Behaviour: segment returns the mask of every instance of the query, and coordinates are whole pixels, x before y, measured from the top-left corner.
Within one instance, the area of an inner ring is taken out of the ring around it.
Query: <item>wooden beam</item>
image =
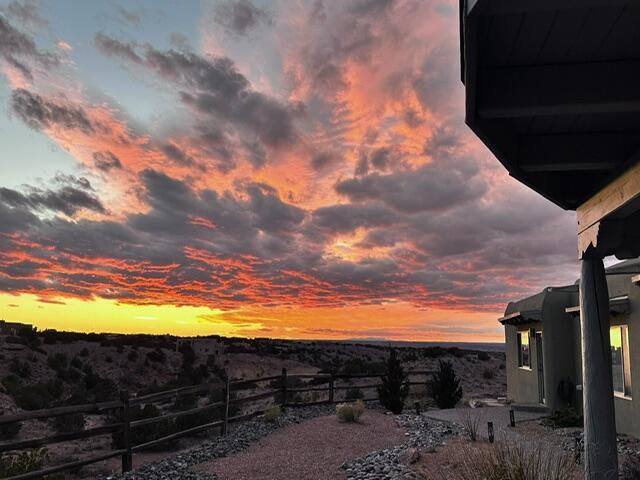
[[[633,133],[600,133],[522,136],[520,140],[519,168],[525,172],[594,171],[610,170],[618,166],[630,157],[636,151],[640,141],[637,134]]]
[[[638,5],[640,4],[639,0],[534,0],[468,0],[467,15],[488,15],[511,14],[517,14],[537,12],[595,8],[600,7],[620,7]]]
[[[633,203],[634,207],[640,198],[640,161],[636,161],[636,163],[588,200],[581,205],[576,209],[579,235],[602,220]]]
[[[480,117],[489,119],[526,117],[550,115],[573,115],[595,113],[613,113],[640,112],[640,86],[637,81],[640,76],[640,60],[624,61],[518,67],[482,68],[479,73],[478,92],[478,113]]]

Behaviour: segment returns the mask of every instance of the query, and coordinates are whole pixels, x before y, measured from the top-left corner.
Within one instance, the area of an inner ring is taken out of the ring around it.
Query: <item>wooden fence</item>
[[[47,445],[115,433],[121,435],[122,447],[96,456],[10,477],[6,480],[27,480],[65,471],[76,470],[84,466],[116,457],[122,457],[122,472],[130,471],[133,466],[132,458],[134,453],[186,436],[212,429],[219,429],[222,435],[227,435],[229,425],[264,413],[271,406],[292,407],[338,403],[346,400],[337,398],[336,392],[350,389],[375,390],[380,383],[353,384],[355,380],[380,379],[380,375],[364,374],[288,374],[284,368],[280,375],[234,380],[227,378],[223,381],[178,388],[140,396],[132,396],[126,391],[121,391],[119,400],[30,411],[0,416],[0,426],[38,419],[45,419],[74,414],[103,414],[116,411],[117,422],[68,433],[60,433],[40,438],[0,443],[0,454],[42,447]],[[223,400],[195,408],[137,420],[132,420],[131,407],[165,401],[188,395],[203,395],[222,387]],[[139,427],[177,419],[184,416],[217,411],[223,412],[217,420],[181,430],[134,446],[132,431]],[[271,405],[239,415],[230,416],[230,406],[248,404],[273,398]],[[424,386],[433,371],[409,371],[407,384]],[[308,401],[300,400],[299,395],[313,392],[325,392],[326,399]],[[260,392],[244,396],[237,396],[238,391],[261,390]],[[365,402],[378,400],[377,395],[362,398]],[[416,376],[426,376],[421,382],[410,379]],[[289,386],[297,378],[298,386]],[[289,401],[294,394],[297,401]]]

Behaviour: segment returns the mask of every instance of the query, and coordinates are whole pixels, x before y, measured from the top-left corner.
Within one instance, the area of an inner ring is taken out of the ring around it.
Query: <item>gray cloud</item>
[[[88,180],[82,177],[66,176],[56,177],[57,189],[45,189],[26,185],[24,193],[11,189],[0,187],[0,200],[7,206],[16,208],[38,210],[47,210],[63,213],[71,218],[80,210],[84,209],[106,214],[107,210],[95,194]]]
[[[36,46],[34,41],[28,36],[11,25],[5,17],[0,15],[0,57],[17,69],[26,77],[30,79],[33,79],[32,69],[30,62],[34,61],[45,66],[50,66],[58,63],[58,59],[52,54],[41,52]],[[22,4],[13,1],[7,8],[17,10]]]
[[[266,10],[255,6],[250,0],[229,0],[218,4],[215,9],[215,14],[214,19],[217,24],[223,27],[230,32],[239,35],[244,35],[256,28],[261,24],[266,24],[270,22],[270,16]]]
[[[81,130],[85,133],[90,133],[94,131],[94,127],[83,108],[78,106],[60,103],[55,103],[45,99],[39,95],[24,89],[20,88],[13,91],[11,97],[11,109],[28,125],[34,129],[39,130],[58,125],[64,128]]]
[[[100,152],[93,152],[93,158],[95,167],[100,170],[106,172],[110,171],[114,169],[122,169],[122,164],[119,158],[109,151],[104,151]]]

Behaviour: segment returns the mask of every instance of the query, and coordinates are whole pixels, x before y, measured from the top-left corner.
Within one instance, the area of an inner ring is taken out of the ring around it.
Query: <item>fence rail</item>
[[[226,435],[229,424],[249,419],[264,413],[267,407],[262,406],[252,412],[231,416],[230,407],[272,399],[274,404],[284,407],[293,407],[339,403],[346,400],[335,398],[335,391],[355,389],[369,390],[378,387],[381,383],[354,384],[353,380],[380,379],[380,374],[296,374],[288,374],[285,368],[280,375],[231,380],[228,376],[223,381],[178,388],[132,397],[125,391],[121,392],[120,400],[58,407],[0,416],[0,425],[10,424],[74,414],[100,414],[116,410],[120,416],[118,422],[67,433],[60,433],[40,438],[0,443],[0,452],[17,451],[106,434],[118,434],[122,436],[122,448],[85,459],[70,462],[10,477],[5,480],[29,480],[65,471],[74,470],[90,464],[121,456],[123,472],[130,471],[132,467],[132,457],[134,453],[186,436],[212,429],[220,429],[222,435]],[[131,407],[174,399],[187,395],[205,394],[221,388],[224,400],[189,409],[165,414],[155,417],[132,420]],[[217,410],[222,413],[220,418],[178,431],[134,446],[132,434],[137,428]],[[432,375],[432,371],[408,371],[407,385],[424,385],[427,381],[411,381],[408,377]],[[298,395],[312,392],[315,397],[318,392],[327,392],[328,398],[320,400],[314,398],[310,401],[300,400]],[[263,390],[244,396],[236,396],[243,390]],[[378,397],[364,397],[365,402],[377,401]],[[299,382],[297,386],[289,385],[293,381]],[[267,385],[258,386],[266,382],[271,382]],[[336,384],[344,381],[348,384]],[[290,398],[294,393],[296,398]]]

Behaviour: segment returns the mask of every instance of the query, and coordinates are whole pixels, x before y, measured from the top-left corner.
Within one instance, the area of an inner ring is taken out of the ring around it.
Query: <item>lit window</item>
[[[517,333],[518,349],[518,363],[519,367],[523,367],[530,368],[531,364],[530,364],[529,331],[527,330],[525,331],[521,331]]]
[[[613,386],[614,392],[626,396],[631,396],[631,375],[629,349],[628,336],[628,327],[625,325],[611,327],[610,331],[611,343],[612,366]]]

